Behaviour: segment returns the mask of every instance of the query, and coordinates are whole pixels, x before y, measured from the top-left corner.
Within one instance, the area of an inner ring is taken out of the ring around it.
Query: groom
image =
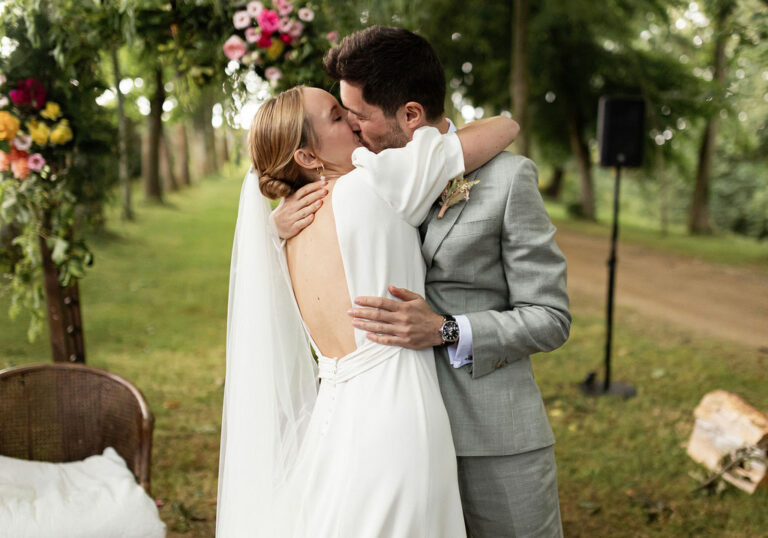
[[[571,321],[566,285],[566,262],[553,237],[555,232],[538,191],[537,169],[530,159],[504,152],[467,177],[473,182],[470,200],[451,206],[440,219],[438,201],[420,230],[427,269],[425,299],[409,291],[391,287],[390,292],[395,298],[359,297],[350,313],[357,328],[369,331],[368,338],[379,343],[421,349],[436,346],[437,371],[454,438],[463,508],[468,530],[474,538],[562,536],[553,445],[554,440],[539,389],[534,380],[529,355],[558,348],[567,340]],[[405,145],[420,125],[444,125],[445,73],[428,41],[402,28],[370,27],[347,37],[326,55],[324,66],[330,77],[340,82],[341,101],[348,111],[348,122],[372,152]],[[320,184],[311,184],[288,198],[273,214],[282,238],[293,236],[310,223],[324,192]]]

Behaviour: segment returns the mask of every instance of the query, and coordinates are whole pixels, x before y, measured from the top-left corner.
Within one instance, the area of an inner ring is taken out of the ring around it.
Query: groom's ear
[[[293,157],[295,161],[300,167],[314,171],[321,166],[320,160],[318,158],[313,152],[306,148],[299,148],[294,153]]]
[[[410,131],[414,131],[420,127],[427,123],[423,106],[419,103],[414,101],[409,101],[402,107],[403,120],[406,126]]]

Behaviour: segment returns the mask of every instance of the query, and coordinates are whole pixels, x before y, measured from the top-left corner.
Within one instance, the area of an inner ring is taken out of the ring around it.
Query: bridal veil
[[[216,535],[221,538],[238,538],[248,536],[275,536],[286,507],[276,506],[278,490],[294,464],[317,394],[316,367],[290,286],[283,270],[284,260],[273,243],[278,240],[269,222],[270,206],[258,189],[258,177],[252,168],[245,177],[241,191],[230,269],[226,348],[226,369],[220,451]]]

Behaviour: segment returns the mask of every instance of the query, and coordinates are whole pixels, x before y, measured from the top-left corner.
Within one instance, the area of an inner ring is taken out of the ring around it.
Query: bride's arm
[[[514,141],[520,130],[520,126],[515,120],[502,116],[497,116],[475,121],[462,127],[457,132],[463,151],[466,173],[473,171],[486,163],[502,151]]]

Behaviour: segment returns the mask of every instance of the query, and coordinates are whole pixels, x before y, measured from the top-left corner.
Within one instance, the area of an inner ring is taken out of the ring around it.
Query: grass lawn
[[[603,303],[574,295],[572,337],[558,352],[534,357],[535,370],[555,430],[563,520],[566,536],[768,536],[768,489],[749,496],[731,487],[720,497],[696,497],[691,493],[696,484],[687,474],[700,468],[689,460],[682,445],[691,433],[693,409],[705,393],[718,387],[736,392],[760,409],[768,410],[766,383],[768,356],[716,341],[706,341],[658,322],[621,310],[616,313],[614,378],[636,385],[639,396],[628,401],[582,397],[575,384],[590,370],[601,367],[603,334]],[[154,496],[164,502],[160,512],[172,535],[213,537],[215,514],[218,452],[225,355],[226,308],[230,254],[243,171],[231,167],[185,191],[169,195],[166,206],[137,204],[137,222],[120,222],[116,209],[110,209],[109,234],[92,242],[96,263],[81,284],[87,360],[90,365],[111,370],[134,382],[146,395],[156,417],[152,475]],[[26,321],[7,321],[7,297],[0,297],[0,367],[51,361],[47,333],[33,345],[26,342]]]

